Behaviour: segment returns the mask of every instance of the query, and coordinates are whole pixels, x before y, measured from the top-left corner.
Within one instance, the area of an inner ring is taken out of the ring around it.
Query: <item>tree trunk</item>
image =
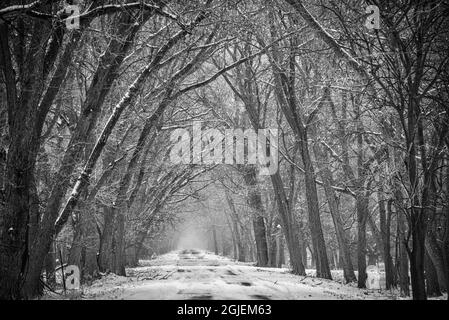
[[[270,60],[274,78],[276,96],[283,113],[286,119],[294,133],[300,152],[304,168],[306,196],[310,228],[313,248],[316,253],[317,261],[316,267],[317,273],[317,277],[332,279],[331,275],[321,223],[320,217],[318,197],[316,186],[314,169],[309,151],[307,129],[299,112],[300,110],[296,100],[295,77],[295,47],[293,41],[290,47],[290,70],[280,70],[279,68],[282,64],[277,47],[273,44]],[[276,33],[272,13],[270,11],[270,32],[273,39],[276,37]],[[272,179],[275,175],[271,175]]]
[[[427,254],[429,259],[431,259],[432,265],[435,270],[439,283],[439,287],[443,292],[447,291],[446,282],[447,282],[446,277],[446,271],[444,267],[444,260],[443,253],[440,247],[437,242],[437,240],[433,231],[433,226],[429,226],[427,235],[425,241],[425,246]]]
[[[448,301],[449,299],[449,162],[446,165],[446,180],[445,184],[446,188],[446,203],[444,207],[445,217],[445,228],[442,241],[443,257],[444,267],[446,278],[446,287],[448,295]],[[446,146],[449,147],[449,141]]]
[[[410,261],[411,280],[412,288],[412,294],[414,300],[427,300],[425,285],[424,267],[425,247],[425,233],[422,227],[422,222],[418,223],[417,219],[418,220],[423,218],[421,217],[417,217],[418,213],[412,213],[411,216],[412,240],[412,250],[408,250]],[[412,211],[417,209],[411,208]]]
[[[112,210],[114,210],[110,207],[105,205],[103,206],[104,224],[103,230],[102,232],[100,242],[99,259],[98,257],[99,270],[102,272],[111,272],[114,270],[113,257],[113,249],[114,227],[114,218]]]
[[[268,266],[268,248],[267,244],[265,227],[264,218],[259,216],[253,218],[253,225],[256,243],[257,254],[258,258],[257,261],[258,261],[257,265],[261,267]]]
[[[212,229],[213,245],[215,255],[219,255],[218,245],[216,231],[215,225],[212,225]]]
[[[44,264],[44,259],[51,245],[51,237],[55,232],[55,223],[59,213],[59,210],[69,184],[69,178],[73,172],[77,163],[82,155],[86,142],[91,135],[99,117],[103,103],[114,81],[119,74],[116,72],[120,66],[141,24],[136,24],[130,14],[119,15],[120,26],[118,34],[122,36],[111,41],[104,55],[103,54],[93,80],[86,95],[86,99],[82,107],[82,111],[76,127],[75,132],[72,136],[63,158],[61,166],[53,179],[54,183],[50,197],[41,222],[41,226],[37,235],[29,260],[31,261],[23,289],[25,295],[31,297],[39,294],[39,280],[41,271]]]
[[[434,297],[441,296],[442,294],[440,290],[439,283],[436,270],[428,253],[426,252],[424,263],[425,270],[426,286],[426,292],[428,297]]]
[[[113,258],[114,260],[114,273],[121,276],[126,276],[125,266],[126,262],[125,249],[125,212],[121,212],[113,215],[116,217],[114,236],[115,250],[115,254]]]
[[[393,262],[391,254],[390,233],[391,221],[392,207],[393,199],[388,200],[386,211],[384,205],[383,194],[380,194],[379,199],[380,224],[382,237],[383,247],[383,258],[385,266],[386,284],[386,290],[396,286],[396,278],[394,270]],[[382,189],[381,193],[384,191]]]
[[[262,267],[267,266],[268,262],[268,248],[266,236],[266,231],[264,219],[265,213],[265,208],[264,208],[256,174],[256,166],[251,166],[243,172],[245,183],[248,187],[248,205],[252,208],[253,212],[253,216],[252,218],[253,222],[254,234],[256,243],[257,257],[257,264]]]
[[[24,278],[30,271],[29,265],[35,261],[29,259],[31,244],[29,237],[30,217],[33,213],[33,200],[32,191],[37,154],[40,148],[41,123],[39,119],[45,118],[47,109],[39,109],[39,104],[45,84],[45,73],[43,69],[45,52],[41,47],[46,45],[45,39],[50,31],[46,22],[36,20],[30,23],[33,29],[42,31],[35,34],[29,39],[28,50],[22,47],[28,57],[33,57],[23,62],[17,61],[19,70],[27,70],[16,78],[16,74],[11,53],[13,47],[9,42],[12,30],[7,23],[0,23],[0,55],[1,67],[6,91],[9,137],[9,145],[5,163],[0,163],[4,172],[2,178],[4,186],[0,193],[0,294],[0,299],[10,299],[29,298],[41,292],[39,281],[44,261],[47,251],[40,257],[41,263],[36,275],[36,285],[33,291],[24,290]],[[18,35],[20,40],[24,42],[24,35]]]
[[[277,246],[276,236],[275,234],[271,234],[271,235],[269,238],[269,253],[268,258],[269,256],[268,265],[270,267],[276,267]]]
[[[358,274],[358,288],[366,288],[366,281],[367,277],[366,270],[366,225],[368,214],[368,199],[363,196],[358,194],[356,199],[357,221],[357,232],[358,236],[357,243],[357,252]]]
[[[228,214],[228,212],[229,211],[225,210],[225,214],[227,225],[229,229],[231,235],[231,239],[232,243],[231,244],[231,248],[233,259],[237,261],[238,259],[238,250],[236,240],[236,236],[235,234],[236,232],[232,223],[232,214]]]
[[[241,239],[238,225],[235,225],[235,230],[236,244],[238,252],[238,261],[243,262],[247,261],[246,260],[245,255],[245,249]]]
[[[303,244],[300,243],[299,235],[299,231],[292,215],[290,209],[281,178],[278,172],[270,176],[277,202],[282,229],[285,237],[290,257],[290,262],[293,274],[305,275],[305,270],[302,259],[302,253],[301,248]]]
[[[277,267],[277,257],[279,253],[278,251],[279,243],[279,236],[282,241],[282,236],[283,236],[278,216],[277,218],[273,218],[271,225],[270,239],[269,254],[269,266],[272,267]]]
[[[346,233],[344,227],[339,208],[339,201],[334,191],[331,186],[334,184],[331,171],[325,166],[328,162],[327,154],[316,143],[313,148],[316,158],[323,164],[319,167],[320,175],[323,181],[323,185],[329,208],[334,225],[339,249],[341,256],[341,260],[343,264],[343,269],[345,281],[348,283],[357,281],[352,264],[349,246]]]
[[[397,233],[398,245],[397,243],[398,251],[398,257],[397,266],[399,277],[399,283],[400,287],[401,295],[406,296],[410,296],[410,288],[409,267],[409,263],[407,251],[406,238],[406,228],[405,217],[397,201],[402,201],[402,195],[396,191],[395,194],[396,202],[395,209],[396,207],[397,223]]]
[[[233,201],[229,194],[229,192],[226,188],[225,193],[226,197],[230,210],[230,218],[232,222],[232,228],[236,244],[237,253],[238,257],[238,261],[244,262],[245,260],[245,251],[243,243],[241,238],[238,217],[238,215]]]
[[[315,179],[315,175],[308,148],[307,139],[307,135],[304,127],[300,132],[299,140],[300,150],[304,167],[305,175],[305,185],[310,229],[312,241],[312,245],[316,254],[317,259],[316,264],[317,277],[329,279],[332,279],[326,249],[320,218],[318,198]]]
[[[275,266],[278,268],[282,268],[285,258],[284,255],[284,248],[282,234],[281,230],[279,230],[276,234],[276,253]]]

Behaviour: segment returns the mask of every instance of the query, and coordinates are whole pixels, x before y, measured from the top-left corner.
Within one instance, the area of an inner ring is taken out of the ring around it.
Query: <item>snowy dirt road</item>
[[[113,275],[107,276],[95,282],[91,286],[84,288],[84,298],[91,299],[223,299],[260,299],[264,300],[281,299],[318,299],[322,300],[333,299],[390,299],[394,297],[384,292],[361,290],[352,285],[345,285],[338,282],[310,277],[291,275],[287,269],[271,268],[260,268],[247,264],[235,262],[227,258],[215,255],[205,251],[192,249],[176,251],[163,255],[152,260],[143,260],[140,267],[127,269],[128,277],[120,277]]]

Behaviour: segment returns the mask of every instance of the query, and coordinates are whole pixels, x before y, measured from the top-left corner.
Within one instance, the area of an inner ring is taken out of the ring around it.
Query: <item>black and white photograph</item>
[[[304,300],[385,301],[433,300],[432,304],[447,303],[449,283],[449,0],[0,0],[0,300],[19,300],[34,304],[76,303],[77,308],[96,300],[147,300],[154,310],[163,308],[166,316],[233,319],[242,318],[270,319]]]

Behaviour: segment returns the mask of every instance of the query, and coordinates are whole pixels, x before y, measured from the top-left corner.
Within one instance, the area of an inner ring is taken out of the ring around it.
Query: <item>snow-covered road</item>
[[[227,258],[215,255],[205,251],[192,249],[176,251],[163,255],[152,260],[141,260],[141,267],[127,269],[128,277],[121,277],[110,275],[96,282],[84,290],[84,297],[89,299],[321,299],[392,299],[385,293],[358,289],[353,285],[344,285],[337,282],[317,278],[291,275],[287,269],[255,267],[249,264],[235,262]]]

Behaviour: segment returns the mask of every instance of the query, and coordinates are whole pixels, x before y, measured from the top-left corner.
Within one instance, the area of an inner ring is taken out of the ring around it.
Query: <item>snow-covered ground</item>
[[[397,293],[386,291],[357,289],[355,284],[346,285],[339,282],[311,277],[313,271],[309,271],[307,276],[297,276],[290,273],[288,269],[280,268],[262,268],[253,266],[247,263],[241,263],[201,250],[177,250],[150,260],[140,261],[141,267],[127,269],[128,277],[121,277],[113,275],[106,276],[94,282],[91,286],[83,288],[83,298],[90,299],[253,299],[317,299],[321,300],[336,299],[398,299]],[[337,272],[334,278],[339,278]]]

